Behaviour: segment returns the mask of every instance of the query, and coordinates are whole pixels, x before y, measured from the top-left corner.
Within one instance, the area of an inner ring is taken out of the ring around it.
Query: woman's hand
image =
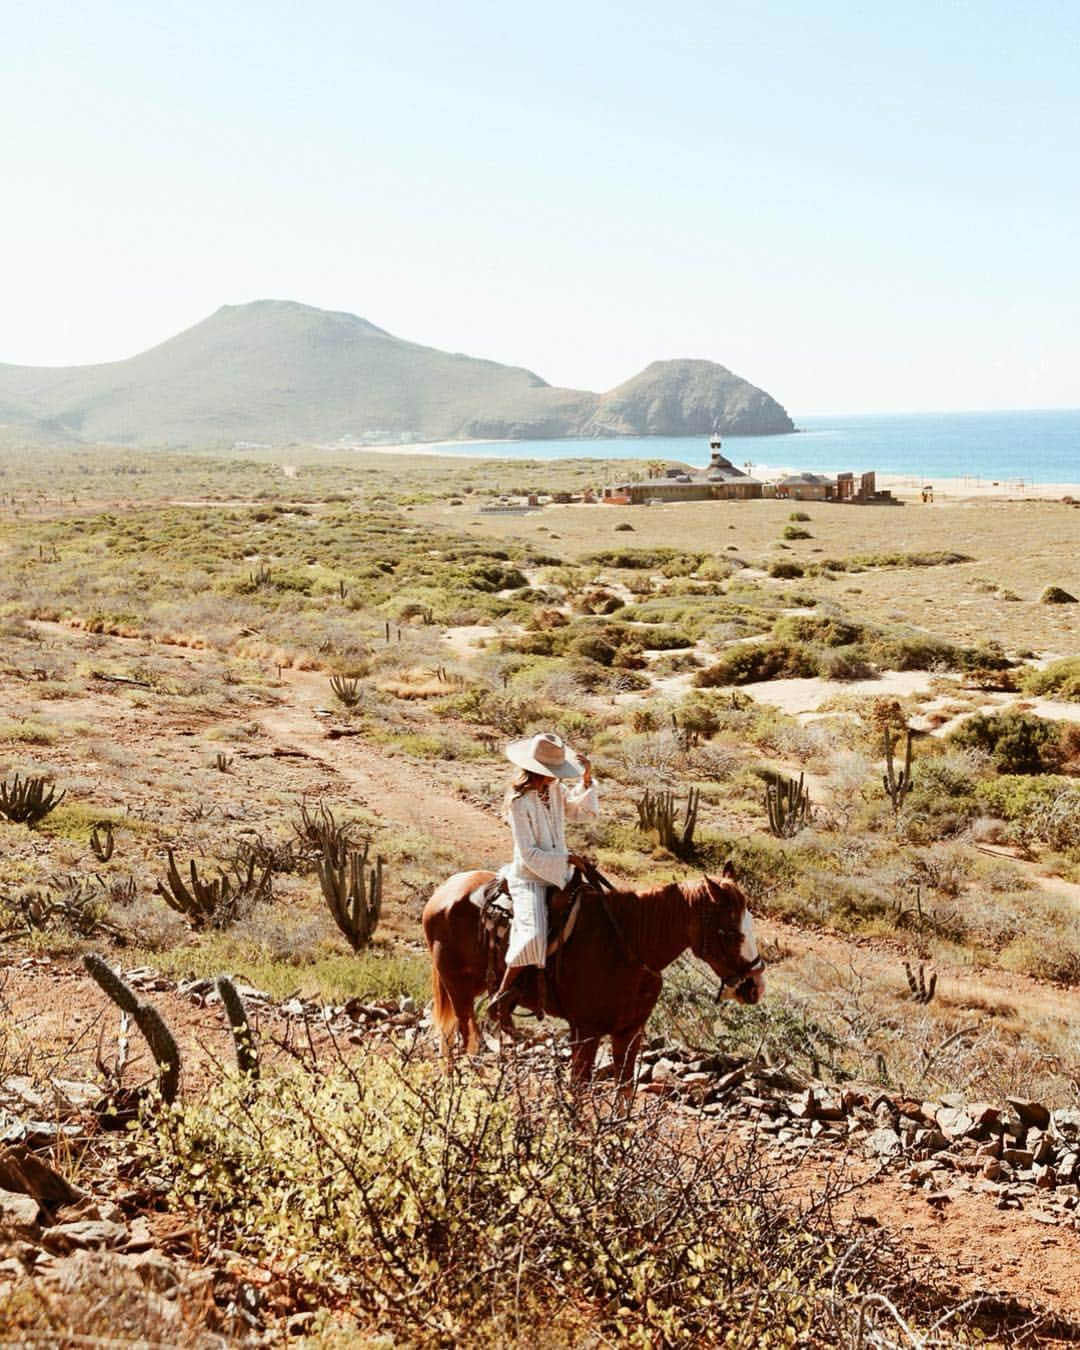
[[[568,853],[568,864],[579,871],[584,871],[587,865],[586,861],[582,856],[575,853]]]

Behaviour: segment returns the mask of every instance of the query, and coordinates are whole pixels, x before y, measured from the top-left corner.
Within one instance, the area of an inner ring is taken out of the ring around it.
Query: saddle
[[[497,877],[470,893],[469,900],[479,911],[479,923],[487,957],[486,981],[489,991],[498,987],[508,945],[512,918],[512,904],[506,880]],[[580,910],[583,878],[577,872],[565,889],[547,888],[548,941],[546,954],[549,960],[566,945],[573,933]]]

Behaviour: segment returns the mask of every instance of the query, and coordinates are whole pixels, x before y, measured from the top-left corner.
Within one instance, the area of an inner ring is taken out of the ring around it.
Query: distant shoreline
[[[1080,482],[1043,483],[1027,479],[996,479],[974,475],[942,477],[877,472],[878,487],[890,489],[897,496],[919,498],[925,485],[932,486],[935,498],[983,498],[1012,500],[1059,499],[1070,495],[1080,501]],[[503,460],[510,465],[536,461],[495,454],[462,455],[446,447],[507,445],[505,441],[481,440],[454,440],[428,443],[350,447],[348,453],[430,456],[442,459],[458,459],[466,464],[470,459]],[[763,481],[769,481],[795,469],[759,466],[769,474]],[[549,461],[580,459],[580,455],[569,454],[565,456],[551,456]],[[322,445],[321,449],[342,449]],[[597,456],[598,462],[606,457]]]

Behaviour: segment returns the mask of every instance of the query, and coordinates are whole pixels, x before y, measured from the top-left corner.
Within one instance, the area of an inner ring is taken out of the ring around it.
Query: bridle
[[[743,935],[740,929],[724,928],[712,935],[708,934],[702,922],[700,912],[694,910],[691,914],[691,949],[699,958],[708,961],[714,938],[724,941],[740,943]],[[736,989],[752,976],[765,970],[766,963],[759,952],[752,961],[744,962],[736,974],[728,976],[721,976],[717,997],[721,997],[726,988]]]

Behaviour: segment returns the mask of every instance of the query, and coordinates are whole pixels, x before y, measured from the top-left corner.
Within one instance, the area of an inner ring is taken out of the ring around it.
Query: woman
[[[569,757],[563,740],[551,733],[540,734],[511,743],[505,750],[506,758],[519,769],[506,794],[505,811],[511,827],[514,846],[513,862],[500,870],[511,894],[513,913],[504,979],[489,1007],[489,1014],[498,1014],[501,1024],[507,1025],[515,1003],[514,988],[522,970],[532,965],[544,969],[547,952],[547,888],[563,888],[582,859],[567,850],[564,822],[598,815],[598,800],[589,760],[584,756]],[[568,787],[563,784],[575,779],[581,780]],[[541,982],[541,1011],[544,1004]]]

